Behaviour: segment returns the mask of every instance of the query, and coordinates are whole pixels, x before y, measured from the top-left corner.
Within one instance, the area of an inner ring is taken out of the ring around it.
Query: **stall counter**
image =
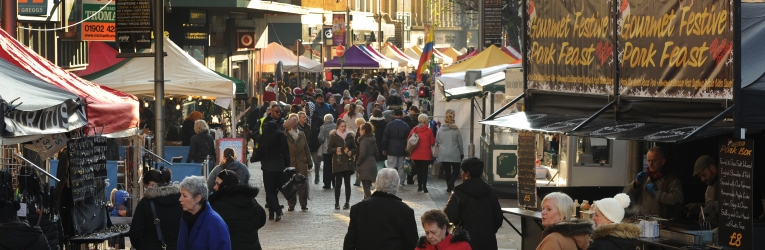
[[[541,241],[544,228],[541,223],[541,212],[518,208],[502,208],[503,213],[513,215],[520,216],[521,220],[521,229],[519,233],[516,226],[512,224],[509,220],[505,219],[506,222],[521,236],[522,240],[521,244],[522,244],[521,250],[535,250]]]

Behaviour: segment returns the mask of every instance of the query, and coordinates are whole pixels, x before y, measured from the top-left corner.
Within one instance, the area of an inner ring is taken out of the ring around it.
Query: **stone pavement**
[[[321,180],[318,185],[313,185],[313,176],[310,185],[310,198],[307,211],[301,211],[299,204],[293,212],[287,211],[287,203],[283,196],[279,195],[281,205],[285,206],[283,219],[278,222],[268,221],[266,225],[258,231],[263,249],[341,249],[349,221],[349,210],[334,210],[334,190],[323,190]],[[415,211],[419,234],[424,235],[419,218],[425,211],[433,209],[442,209],[449,198],[445,191],[446,187],[443,180],[434,180],[430,177],[428,183],[429,194],[417,192],[416,185],[408,185],[400,188],[397,195]],[[508,224],[504,224],[497,234],[500,249],[520,249],[520,237]],[[265,204],[265,194],[262,181],[262,173],[259,163],[250,163],[249,168],[251,175],[250,184],[262,189],[256,199],[261,205]],[[350,203],[352,205],[361,201],[363,197],[363,191],[361,187],[352,186],[352,191]],[[518,203],[514,200],[499,200],[504,207],[509,207]],[[517,226],[520,226],[519,218],[506,217]],[[343,189],[340,200],[341,206],[345,198]],[[354,175],[352,182],[356,179]]]

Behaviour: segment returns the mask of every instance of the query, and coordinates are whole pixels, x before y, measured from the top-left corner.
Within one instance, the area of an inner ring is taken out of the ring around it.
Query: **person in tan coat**
[[[312,168],[313,164],[307,139],[304,133],[297,128],[298,120],[297,116],[291,116],[284,124],[285,131],[284,132],[288,142],[290,161],[290,167],[294,167],[301,174],[308,177],[308,171]],[[309,182],[307,181],[297,190],[297,195],[288,201],[289,208],[288,211],[294,211],[294,208],[297,202],[295,197],[298,196],[302,211],[308,210],[307,205],[308,188]]]
[[[574,202],[568,195],[558,192],[554,192],[546,195],[542,202],[542,224],[545,228],[542,236],[542,240],[536,250],[583,250],[588,248],[590,243],[590,235],[593,230],[593,224],[589,221],[572,220],[572,216],[575,212]]]

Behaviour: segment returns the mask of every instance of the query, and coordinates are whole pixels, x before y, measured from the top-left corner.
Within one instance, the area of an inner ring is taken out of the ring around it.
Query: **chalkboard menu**
[[[519,131],[518,138],[517,158],[518,162],[517,166],[518,170],[518,197],[519,207],[530,208],[536,208],[537,201],[536,198],[536,176],[535,163],[536,159],[535,148],[535,133],[528,131]]]
[[[152,18],[152,8],[151,0],[116,0],[116,41],[123,53],[131,53],[135,50],[147,48],[150,48],[151,44]]]
[[[493,44],[498,47],[502,47],[502,39],[503,27],[502,23],[503,15],[503,8],[504,2],[499,0],[483,0],[484,2],[482,19],[483,27],[483,38],[484,42],[483,46],[486,48]]]
[[[752,196],[753,192],[752,187],[753,182],[752,178],[753,164],[753,140],[733,140],[723,139],[720,144],[719,157],[719,173],[717,189],[717,194],[720,213],[718,217],[719,232],[718,237],[719,244],[725,247],[737,249],[752,249],[753,223]]]

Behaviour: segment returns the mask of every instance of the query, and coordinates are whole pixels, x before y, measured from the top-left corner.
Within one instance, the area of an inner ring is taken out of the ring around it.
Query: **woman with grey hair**
[[[329,134],[331,131],[336,129],[336,125],[334,122],[334,118],[332,114],[327,114],[323,117],[324,123],[320,128],[318,138],[318,140],[321,145],[318,152],[322,152],[323,162],[323,189],[332,189],[334,180],[332,173],[332,154],[327,153],[327,147],[330,136]]]
[[[177,249],[181,250],[190,249],[231,249],[231,242],[228,227],[218,213],[213,210],[208,202],[208,189],[204,177],[198,176],[190,176],[185,178],[180,184],[180,189],[181,195],[179,201],[183,210],[178,241]]]
[[[412,249],[416,246],[418,235],[416,222],[413,209],[404,203],[396,194],[399,182],[399,176],[397,171],[386,167],[378,173],[376,180],[376,191],[368,198],[352,206],[350,213],[350,220],[347,233],[344,240],[343,249]]]
[[[573,214],[575,214],[575,208],[573,200],[564,193],[558,192],[554,192],[545,196],[542,201],[542,209],[541,213],[542,219],[542,225],[545,229],[542,235],[543,239],[539,244],[537,249],[587,249],[590,244],[590,235],[593,230],[593,222],[573,220]]]
[[[210,155],[210,161],[209,165],[213,165],[213,164],[217,158],[215,150],[215,145],[213,136],[210,133],[209,128],[207,124],[204,120],[197,120],[194,124],[194,130],[196,134],[191,138],[189,148],[188,156],[186,160],[187,163],[201,163]]]
[[[426,186],[428,174],[428,167],[432,159],[432,153],[431,148],[435,143],[435,139],[432,131],[428,126],[428,116],[425,114],[420,114],[417,118],[419,124],[413,128],[411,130],[407,138],[411,138],[413,134],[417,134],[419,138],[419,141],[414,149],[411,153],[410,157],[415,163],[415,169],[418,180],[418,190],[428,194],[428,190]]]

